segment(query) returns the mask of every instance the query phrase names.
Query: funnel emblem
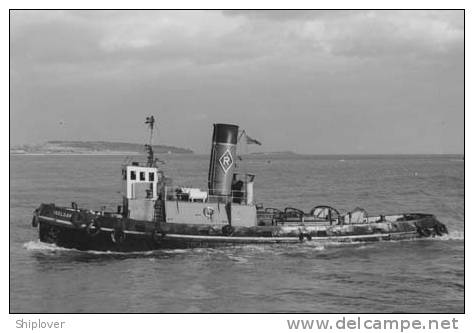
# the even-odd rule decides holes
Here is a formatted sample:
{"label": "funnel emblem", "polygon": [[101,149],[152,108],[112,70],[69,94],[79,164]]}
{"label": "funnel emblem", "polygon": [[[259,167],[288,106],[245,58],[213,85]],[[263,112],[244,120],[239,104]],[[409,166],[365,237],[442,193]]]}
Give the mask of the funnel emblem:
{"label": "funnel emblem", "polygon": [[228,149],[224,152],[224,154],[219,158],[219,162],[225,174],[226,174],[231,167],[233,163],[233,160],[232,155]]}

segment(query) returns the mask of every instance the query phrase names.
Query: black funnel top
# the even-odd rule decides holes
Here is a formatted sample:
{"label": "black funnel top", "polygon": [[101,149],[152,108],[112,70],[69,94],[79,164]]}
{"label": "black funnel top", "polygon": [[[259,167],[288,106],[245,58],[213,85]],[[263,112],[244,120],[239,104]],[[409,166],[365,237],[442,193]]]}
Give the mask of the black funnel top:
{"label": "black funnel top", "polygon": [[236,125],[228,124],[214,124],[213,141],[214,142],[224,143],[237,144],[238,132],[238,128],[240,128]]}

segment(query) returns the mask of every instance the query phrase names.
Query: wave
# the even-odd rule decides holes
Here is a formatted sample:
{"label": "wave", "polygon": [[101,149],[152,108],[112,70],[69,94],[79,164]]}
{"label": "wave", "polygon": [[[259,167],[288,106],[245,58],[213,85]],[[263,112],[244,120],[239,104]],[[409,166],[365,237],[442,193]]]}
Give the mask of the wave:
{"label": "wave", "polygon": [[230,255],[227,255],[228,258],[233,261],[238,263],[242,263],[243,264],[248,263],[248,259],[245,258],[240,256],[232,255],[228,254]]}
{"label": "wave", "polygon": [[306,244],[305,242],[303,247],[304,247],[313,251],[322,251],[326,249],[326,247],[320,243],[316,242],[307,242]]}
{"label": "wave", "polygon": [[370,241],[348,241],[344,242],[332,241],[319,241],[315,239],[306,242],[302,244],[297,244],[291,245],[296,248],[301,248],[301,247],[309,249],[312,248],[315,250],[321,251],[329,248],[342,247],[356,247],[356,249],[360,249],[376,247],[377,244],[390,243],[410,242],[425,241],[441,241],[464,240],[464,232],[460,231],[452,231],[446,235],[440,236],[421,238],[411,238],[396,240]]}
{"label": "wave", "polygon": [[79,251],[75,249],[71,249],[60,247],[55,244],[45,243],[41,242],[38,240],[34,241],[30,241],[23,244],[23,246],[26,250],[31,251],[52,252],[65,251],[70,252]]}
{"label": "wave", "polygon": [[460,231],[450,231],[449,234],[432,238],[432,240],[464,240],[464,232]]}
{"label": "wave", "polygon": [[[66,248],[55,245],[57,244],[45,243],[37,240],[24,243],[23,246],[26,250],[30,251],[48,253],[72,253],[83,254],[106,255],[140,255],[145,256],[154,254],[157,251],[136,251],[130,252],[108,251],[86,250],[81,250],[70,248]],[[169,253],[174,250],[169,250],[168,253]]]}

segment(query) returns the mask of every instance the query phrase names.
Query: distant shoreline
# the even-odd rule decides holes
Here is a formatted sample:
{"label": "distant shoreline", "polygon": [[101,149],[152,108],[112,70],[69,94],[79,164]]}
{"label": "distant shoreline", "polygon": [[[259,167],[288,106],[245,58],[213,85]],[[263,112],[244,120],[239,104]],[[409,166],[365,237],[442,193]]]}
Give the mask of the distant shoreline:
{"label": "distant shoreline", "polygon": [[[72,153],[66,152],[62,153],[58,152],[52,153],[32,153],[26,152],[24,153],[10,152],[10,155],[17,156],[140,156],[144,155],[143,153],[133,152],[89,152],[79,153],[81,152]],[[155,153],[155,156],[162,155],[195,155],[188,153],[180,153],[172,152],[170,153]]]}
{"label": "distant shoreline", "polygon": [[[10,149],[10,154],[21,155],[29,154],[34,155],[136,155],[145,153],[145,145],[141,144],[120,142],[92,141],[49,141],[41,144],[33,145],[11,146]],[[154,154],[191,154],[195,153],[191,149],[164,145],[153,145]]]}
{"label": "distant shoreline", "polygon": [[62,153],[22,153],[10,152],[10,155],[19,156],[113,156],[132,155],[136,156],[142,154],[135,152],[110,152],[112,153],[103,152],[91,153],[93,152],[83,153],[66,153],[68,152]]}

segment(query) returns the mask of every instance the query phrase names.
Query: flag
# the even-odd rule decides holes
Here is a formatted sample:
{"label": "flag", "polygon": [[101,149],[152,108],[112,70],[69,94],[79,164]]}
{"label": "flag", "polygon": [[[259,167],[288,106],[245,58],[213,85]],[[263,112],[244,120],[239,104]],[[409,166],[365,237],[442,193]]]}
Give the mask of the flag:
{"label": "flag", "polygon": [[154,117],[155,116],[149,116],[151,117],[146,117],[146,119],[145,124],[149,124],[150,129],[153,129],[155,120]]}
{"label": "flag", "polygon": [[253,144],[262,145],[262,143],[257,140],[252,138],[245,133],[246,139],[247,144]]}

